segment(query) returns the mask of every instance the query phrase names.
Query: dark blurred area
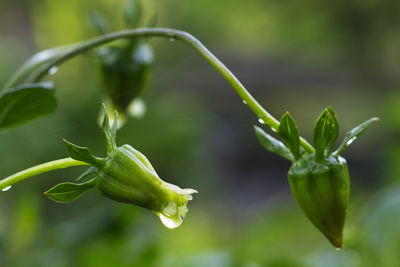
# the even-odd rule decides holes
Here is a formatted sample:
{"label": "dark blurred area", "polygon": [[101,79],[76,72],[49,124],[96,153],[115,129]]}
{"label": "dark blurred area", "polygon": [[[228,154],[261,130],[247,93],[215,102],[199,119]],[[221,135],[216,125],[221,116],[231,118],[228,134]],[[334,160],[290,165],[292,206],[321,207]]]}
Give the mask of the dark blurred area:
{"label": "dark blurred area", "polygon": [[[400,72],[400,2],[395,0],[337,1],[326,2],[313,0],[297,1],[226,0],[170,1],[143,1],[148,13],[157,12],[157,26],[175,28],[189,32],[198,38],[230,68],[259,102],[278,119],[287,110],[295,118],[302,136],[312,140],[313,124],[324,107],[331,105],[336,110],[341,128],[341,139],[349,129],[373,116],[381,117],[381,121],[372,127],[345,152],[352,181],[352,193],[345,231],[345,248],[337,252],[302,214],[291,195],[286,176],[290,163],[263,149],[259,144],[253,130],[258,119],[241,101],[229,84],[191,48],[183,43],[160,38],[150,39],[155,52],[155,63],[145,100],[147,104],[147,115],[141,120],[130,119],[118,133],[118,144],[131,144],[149,158],[163,180],[200,191],[189,204],[190,211],[182,226],[175,230],[165,229],[154,214],[135,206],[116,203],[102,198],[94,190],[71,204],[58,204],[46,199],[42,193],[57,183],[76,179],[84,169],[77,167],[42,175],[18,184],[6,192],[0,192],[0,266],[172,266],[243,266],[247,267],[332,266],[398,266],[400,261]],[[45,77],[54,81],[57,88],[58,108],[54,114],[36,120],[21,127],[0,133],[1,172],[2,178],[36,164],[68,156],[61,140],[65,138],[76,144],[90,147],[96,155],[105,156],[105,143],[97,122],[103,91],[97,58],[87,53],[62,65],[56,75]],[[0,86],[31,54],[44,49],[76,42],[96,36],[87,19],[88,11],[102,12],[111,22],[114,30],[123,29],[122,12],[125,1],[87,0],[56,1],[52,0],[0,0]]]}

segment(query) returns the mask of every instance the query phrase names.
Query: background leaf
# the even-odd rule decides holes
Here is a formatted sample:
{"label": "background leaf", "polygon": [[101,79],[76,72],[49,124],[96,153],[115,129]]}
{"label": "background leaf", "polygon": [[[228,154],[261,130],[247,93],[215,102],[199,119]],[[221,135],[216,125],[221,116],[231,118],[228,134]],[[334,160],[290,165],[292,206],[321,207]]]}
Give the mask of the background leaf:
{"label": "background leaf", "polygon": [[46,82],[45,83],[29,84],[24,85],[4,91],[0,96],[0,129],[13,127],[27,122],[36,118],[50,113],[54,111],[57,105],[57,102],[54,93],[54,87],[52,82]]}
{"label": "background leaf", "polygon": [[293,155],[291,153],[287,147],[281,142],[265,132],[264,130],[257,126],[254,126],[255,132],[261,145],[266,149],[269,151],[279,155],[289,160],[289,161],[293,161],[294,159]]}
{"label": "background leaf", "polygon": [[282,117],[280,121],[279,129],[279,133],[283,141],[296,159],[300,159],[300,153],[299,149],[300,145],[299,135],[297,127],[293,119],[287,111]]}
{"label": "background leaf", "polygon": [[128,0],[126,5],[124,9],[124,14],[125,24],[130,28],[134,28],[138,27],[142,14],[142,9],[141,5],[140,0]]}
{"label": "background leaf", "polygon": [[74,201],[78,198],[83,194],[95,186],[96,182],[96,178],[93,179],[87,182],[81,184],[77,184],[68,182],[64,183],[61,183],[55,186],[46,192],[44,194],[50,199],[57,202],[62,203],[69,203]]}
{"label": "background leaf", "polygon": [[325,154],[330,154],[334,146],[339,133],[339,127],[337,119],[335,113],[331,107],[327,107],[321,114],[317,120],[314,127],[314,134],[313,141],[315,146],[316,154],[316,159],[322,159]]}

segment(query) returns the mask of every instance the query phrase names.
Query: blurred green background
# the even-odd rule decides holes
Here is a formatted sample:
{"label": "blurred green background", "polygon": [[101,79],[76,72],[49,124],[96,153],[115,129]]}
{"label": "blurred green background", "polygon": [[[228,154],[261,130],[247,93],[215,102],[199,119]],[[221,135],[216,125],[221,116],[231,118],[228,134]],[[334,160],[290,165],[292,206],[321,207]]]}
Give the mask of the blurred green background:
{"label": "blurred green background", "polygon": [[[46,199],[42,193],[60,181],[71,181],[85,169],[78,167],[46,174],[21,183],[6,192],[0,192],[0,266],[163,266],[244,266],[248,267],[331,266],[400,266],[400,26],[400,2],[395,0],[334,1],[218,0],[189,1],[185,0],[145,0],[146,10],[155,10],[158,15],[158,26],[175,28],[188,31],[197,37],[229,67],[267,110],[278,118],[287,110],[295,117],[303,136],[311,140],[314,121],[325,106],[332,105],[337,113],[341,128],[341,136],[355,125],[373,116],[382,118],[345,152],[352,181],[352,193],[345,231],[345,248],[337,252],[302,214],[291,195],[286,176],[289,163],[259,146],[252,128],[257,120],[226,82],[186,44],[157,38],[150,41],[155,51],[156,61],[146,99],[148,111],[142,120],[129,120],[119,132],[118,144],[129,143],[149,157],[162,179],[183,187],[196,188],[199,192],[189,204],[190,211],[182,226],[175,230],[165,229],[153,213],[134,206],[116,203],[102,198],[94,190],[72,204],[58,204]],[[105,155],[105,146],[103,137],[96,123],[103,90],[96,59],[89,53],[66,63],[51,79],[56,82],[59,105],[56,112],[15,129],[0,133],[1,171],[2,178],[29,166],[67,156],[61,139],[65,138],[79,145],[89,146],[96,155]],[[123,0],[0,0],[0,86],[32,54],[43,49],[87,39],[96,35],[86,19],[89,10],[100,12],[113,22],[113,30],[122,29]]]}

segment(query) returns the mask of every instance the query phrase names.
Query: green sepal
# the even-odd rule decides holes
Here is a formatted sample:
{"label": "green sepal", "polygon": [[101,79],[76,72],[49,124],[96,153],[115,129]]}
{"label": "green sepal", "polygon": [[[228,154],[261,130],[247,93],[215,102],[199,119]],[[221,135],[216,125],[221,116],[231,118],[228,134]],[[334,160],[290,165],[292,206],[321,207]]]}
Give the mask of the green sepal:
{"label": "green sepal", "polygon": [[64,139],[63,140],[66,145],[67,151],[69,155],[71,158],[76,160],[81,161],[88,163],[93,166],[97,167],[101,165],[104,160],[104,159],[93,156],[90,151],[89,148],[85,147],[81,147],[71,143]]}
{"label": "green sepal", "polygon": [[77,178],[76,181],[81,181],[89,177],[96,175],[98,175],[98,171],[97,168],[93,167],[89,167],[86,171]]}
{"label": "green sepal", "polygon": [[331,107],[327,107],[321,114],[317,120],[314,127],[314,131],[313,142],[315,147],[316,153],[315,157],[317,161],[323,160],[324,156],[328,156],[332,151],[339,133],[339,127],[337,119],[334,111]]}
{"label": "green sepal", "polygon": [[380,118],[374,117],[370,119],[353,128],[353,129],[347,132],[345,136],[343,141],[339,147],[334,153],[336,155],[340,155],[343,151],[346,148],[356,139],[374,122],[378,121],[379,119]]}
{"label": "green sepal", "polygon": [[296,160],[300,158],[300,144],[299,133],[296,125],[294,120],[288,112],[286,112],[282,117],[280,121],[279,130],[279,134],[281,137],[286,146],[291,152]]}
{"label": "green sepal", "polygon": [[32,120],[36,118],[53,112],[58,104],[54,94],[54,86],[52,82],[42,82],[44,83],[25,84],[14,88],[8,89],[0,94],[0,129],[14,127]]}
{"label": "green sepal", "polygon": [[134,28],[138,27],[142,16],[142,8],[140,0],[128,0],[124,8],[124,20],[126,25],[130,28]]}
{"label": "green sepal", "polygon": [[115,112],[114,121],[112,126],[110,128],[110,123],[106,106],[103,102],[102,108],[103,106],[104,120],[103,118],[102,130],[104,134],[106,139],[107,152],[109,155],[109,153],[117,148],[116,141],[116,133],[118,126],[118,114],[116,110]]}
{"label": "green sepal", "polygon": [[90,24],[93,28],[97,30],[98,33],[103,34],[110,32],[110,27],[108,21],[101,15],[99,13],[92,10],[91,9],[88,13],[88,20]]}
{"label": "green sepal", "polygon": [[86,192],[96,186],[96,178],[93,179],[87,182],[79,184],[69,182],[63,183],[61,183],[53,187],[49,190],[44,193],[48,198],[56,202],[63,203],[69,203],[74,201],[77,199]]}
{"label": "green sepal", "polygon": [[260,143],[263,147],[267,150],[283,157],[289,160],[290,161],[294,161],[294,158],[292,154],[286,146],[281,142],[265,132],[264,130],[257,126],[254,126],[255,132]]}

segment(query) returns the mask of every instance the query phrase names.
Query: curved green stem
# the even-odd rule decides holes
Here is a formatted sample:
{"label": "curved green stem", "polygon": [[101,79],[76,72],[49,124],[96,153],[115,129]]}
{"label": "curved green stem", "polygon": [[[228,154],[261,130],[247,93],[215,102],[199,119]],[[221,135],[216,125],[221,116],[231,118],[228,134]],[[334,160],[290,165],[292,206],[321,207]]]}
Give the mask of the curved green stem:
{"label": "curved green stem", "polygon": [[[276,131],[278,131],[279,126],[279,122],[260,105],[252,96],[230,70],[196,38],[187,32],[165,28],[140,28],[140,29],[120,31],[107,34],[91,39],[76,46],[62,55],[38,67],[28,78],[28,82],[36,82],[43,78],[53,66],[57,66],[69,59],[91,49],[109,42],[124,38],[132,38],[140,36],[145,37],[152,37],[156,36],[182,40],[190,45],[209,63],[226,79],[242,99],[257,116],[262,121]],[[307,152],[314,153],[314,148],[304,138],[300,138],[301,145]]]}
{"label": "curved green stem", "polygon": [[0,181],[0,191],[11,186],[16,183],[24,180],[36,175],[55,170],[74,166],[87,165],[87,163],[75,160],[71,158],[65,158],[48,162],[26,169],[1,180]]}

